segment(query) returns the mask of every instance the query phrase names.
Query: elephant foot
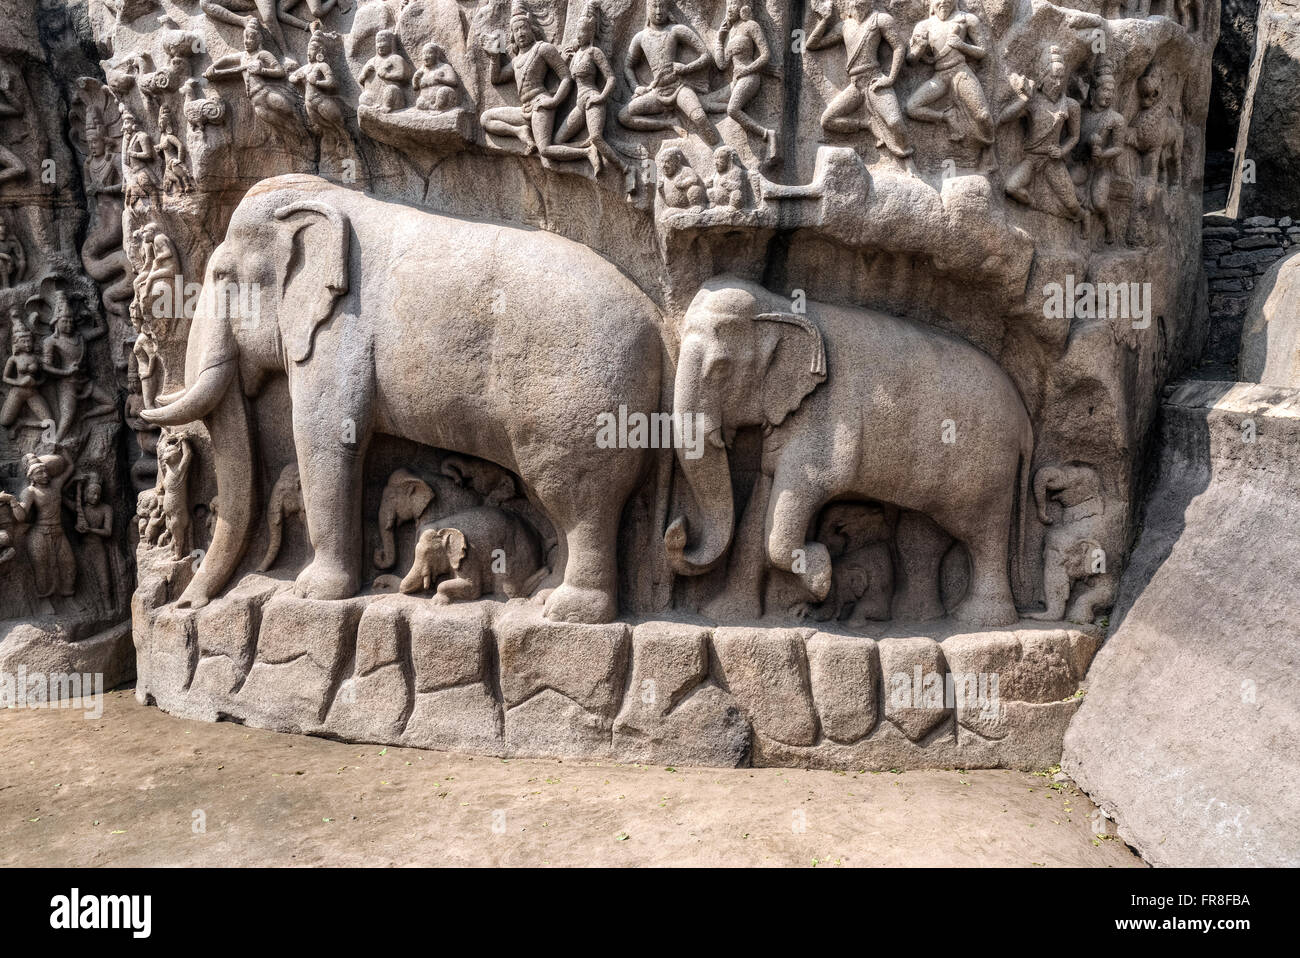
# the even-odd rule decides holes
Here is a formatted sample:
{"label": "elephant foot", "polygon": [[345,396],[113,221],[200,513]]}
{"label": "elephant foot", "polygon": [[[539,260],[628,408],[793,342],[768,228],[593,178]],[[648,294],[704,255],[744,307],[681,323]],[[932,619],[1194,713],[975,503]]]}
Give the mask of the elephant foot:
{"label": "elephant foot", "polygon": [[203,608],[209,604],[210,598],[207,594],[200,591],[192,594],[188,588],[176,603],[177,609],[195,610]]}
{"label": "elephant foot", "polygon": [[300,598],[323,600],[335,600],[351,598],[357,592],[357,583],[347,571],[340,568],[328,566],[318,560],[313,562],[298,575],[294,587],[294,594]]}
{"label": "elephant foot", "polygon": [[617,611],[616,602],[610,594],[598,589],[575,586],[564,583],[555,589],[545,603],[543,616],[554,621],[589,624],[600,624],[612,621]]}
{"label": "elephant foot", "polygon": [[999,598],[970,594],[954,608],[952,614],[955,619],[973,625],[989,627],[1014,624],[1019,617],[1013,602],[1007,598]]}
{"label": "elephant foot", "polygon": [[442,593],[436,593],[427,600],[434,605],[448,605],[451,603],[451,599]]}
{"label": "elephant foot", "polygon": [[805,543],[805,569],[797,574],[804,586],[817,601],[824,600],[829,594],[832,583],[832,564],[827,547],[819,542]]}

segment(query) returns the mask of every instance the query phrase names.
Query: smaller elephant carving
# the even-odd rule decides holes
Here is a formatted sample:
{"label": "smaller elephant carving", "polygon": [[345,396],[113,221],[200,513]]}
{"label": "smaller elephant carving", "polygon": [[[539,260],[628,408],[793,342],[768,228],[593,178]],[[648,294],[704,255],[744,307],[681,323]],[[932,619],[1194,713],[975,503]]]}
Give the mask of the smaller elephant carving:
{"label": "smaller elephant carving", "polygon": [[304,515],[303,501],[299,468],[296,463],[289,463],[283,467],[277,480],[273,487],[267,513],[270,536],[266,553],[258,568],[259,572],[265,572],[273,566],[281,548],[284,520],[290,517]]}
{"label": "smaller elephant carving", "polygon": [[891,618],[891,605],[894,589],[894,569],[890,543],[894,534],[894,523],[889,513],[879,506],[859,503],[835,503],[824,510],[818,529],[817,540],[826,545],[832,560],[832,581],[830,594],[812,615],[817,621],[844,620],[853,628],[869,621],[883,621]]}
{"label": "smaller elephant carving", "polygon": [[495,507],[514,498],[517,494],[515,481],[508,471],[488,462],[456,455],[448,455],[443,460],[440,471],[442,475],[453,480],[459,486],[470,489],[482,499],[484,505]]}
{"label": "smaller elephant carving", "polygon": [[[1092,622],[1100,610],[1113,605],[1118,587],[1117,563],[1122,529],[1117,527],[1116,517],[1122,522],[1123,511],[1108,507],[1102,494],[1100,478],[1090,466],[1072,464],[1042,468],[1035,474],[1034,491],[1040,519],[1048,526],[1043,554],[1046,609],[1026,616],[1038,620]],[[1054,499],[1060,506],[1059,518],[1053,519],[1048,505]]]}
{"label": "smaller elephant carving", "polygon": [[443,574],[452,576],[438,583],[433,601],[440,603],[476,599],[485,593],[499,593],[511,598],[528,595],[548,572],[543,566],[537,536],[523,521],[501,510],[489,507],[478,507],[439,520],[439,527],[423,529],[417,541],[414,564],[399,586],[402,593],[410,594],[430,589]]}
{"label": "smaller elephant carving", "polygon": [[397,561],[396,530],[403,523],[414,522],[421,528],[429,526],[433,520],[434,510],[440,510],[445,514],[471,508],[481,503],[470,484],[461,485],[456,476],[438,477],[435,481],[437,489],[409,469],[399,468],[391,474],[381,495],[379,518],[380,543],[372,558],[377,569],[391,569]]}

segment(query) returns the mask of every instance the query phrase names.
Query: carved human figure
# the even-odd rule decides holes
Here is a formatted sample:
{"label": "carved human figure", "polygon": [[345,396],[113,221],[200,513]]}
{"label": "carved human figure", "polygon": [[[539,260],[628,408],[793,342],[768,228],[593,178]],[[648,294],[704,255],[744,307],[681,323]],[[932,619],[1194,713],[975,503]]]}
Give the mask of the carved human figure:
{"label": "carved human figure", "polygon": [[44,373],[39,357],[35,351],[34,333],[22,320],[20,307],[15,306],[10,309],[11,339],[11,354],[6,360],[3,372],[3,382],[10,387],[0,408],[0,426],[12,428],[25,410],[31,414],[31,424],[38,425],[53,422],[53,413],[39,389]]}
{"label": "carved human figure", "polygon": [[[476,599],[485,593],[502,594],[509,598],[529,595],[546,574],[535,532],[518,517],[492,507],[480,507],[439,519],[437,528],[423,529],[417,539],[412,567],[401,583],[400,590],[408,595],[438,586],[432,601],[437,604]],[[437,582],[443,574],[450,574],[450,578]]]}
{"label": "carved human figure", "polygon": [[[992,118],[988,102],[970,61],[982,61],[986,54],[983,25],[975,14],[958,10],[956,0],[930,0],[930,15],[915,26],[908,47],[906,58],[910,64],[919,60],[933,65],[933,75],[914,91],[907,103],[906,112],[910,118],[924,122],[945,122],[949,129],[949,139],[956,142],[971,138],[986,146],[992,143],[994,134]],[[933,105],[945,97],[950,97],[950,104],[942,110]]]}
{"label": "carved human figure", "polygon": [[0,502],[9,505],[17,522],[31,525],[26,534],[26,542],[38,598],[49,598],[56,592],[65,597],[74,594],[77,568],[75,557],[62,524],[62,490],[70,475],[71,462],[66,455],[57,450],[47,455],[25,455],[23,463],[28,485],[15,497],[6,492],[0,492]]}
{"label": "carved human figure", "polygon": [[[496,136],[517,138],[524,145],[526,153],[537,152],[544,166],[550,166],[553,162],[590,159],[594,169],[599,162],[599,150],[594,145],[587,149],[553,143],[555,111],[568,95],[573,83],[563,56],[553,44],[545,40],[528,9],[516,1],[511,13],[506,57],[490,50],[490,81],[495,84],[515,81],[520,103],[518,107],[497,107],[486,110],[480,118],[484,130]],[[547,77],[555,75],[557,84],[554,94],[547,90]]]}
{"label": "carved human figure", "polygon": [[296,106],[289,90],[276,81],[286,81],[286,72],[278,57],[262,47],[261,28],[257,17],[248,17],[244,22],[243,38],[244,52],[225,55],[214,62],[203,74],[208,79],[242,77],[247,97],[257,121],[265,124],[286,139],[293,139],[299,134],[299,119]]}
{"label": "carved human figure", "polygon": [[140,322],[138,332],[132,347],[132,352],[136,364],[143,402],[143,408],[153,408],[157,405],[156,398],[165,380],[165,368],[163,359],[159,354],[159,348],[152,322],[146,319]]}
{"label": "carved human figure", "polygon": [[128,208],[137,208],[139,204],[148,201],[157,204],[160,197],[158,180],[155,174],[154,165],[157,155],[154,141],[148,132],[140,128],[138,120],[130,112],[124,112],[122,118],[122,164],[124,188],[124,202]]}
{"label": "carved human figure", "polygon": [[[646,25],[633,38],[626,54],[625,75],[634,96],[619,114],[619,123],[631,130],[655,132],[672,129],[680,117],[705,139],[710,146],[716,145],[720,137],[708,119],[698,94],[683,80],[712,61],[711,53],[695,31],[684,25],[672,23],[669,18],[668,0],[648,0]],[[643,61],[650,75],[649,83],[641,84],[636,71]],[[694,53],[696,58],[685,62],[678,62],[683,47]]]}
{"label": "carved human figure", "polygon": [[90,572],[98,593],[114,608],[117,603],[117,591],[111,565],[110,546],[113,533],[113,507],[102,499],[102,481],[98,473],[92,471],[86,474],[78,496],[76,530],[83,538],[79,552]]}
{"label": "carved human figure", "polygon": [[1098,73],[1090,93],[1090,107],[1082,116],[1081,141],[1086,145],[1091,162],[1089,168],[1088,199],[1093,213],[1103,221],[1106,244],[1113,244],[1118,236],[1123,237],[1126,207],[1132,196],[1132,182],[1127,160],[1126,121],[1122,113],[1114,108],[1115,78],[1109,66],[1105,65]]}
{"label": "carved human figure", "polygon": [[266,552],[257,570],[264,572],[272,568],[278,556],[282,542],[284,521],[292,517],[303,515],[303,503],[300,473],[296,462],[290,462],[283,467],[273,487],[267,509],[267,516],[269,539]]}
{"label": "carved human figure", "polygon": [[315,31],[309,41],[307,51],[307,63],[290,74],[289,81],[302,87],[308,122],[321,139],[321,155],[340,165],[346,158],[351,139],[347,129],[343,102],[338,93],[339,85],[333,69],[328,61],[325,40],[320,31]]}
{"label": "carved human figure", "polygon": [[[808,50],[828,49],[841,43],[845,48],[848,85],[833,98],[821,116],[821,126],[828,132],[854,134],[864,129],[872,132],[877,148],[884,148],[910,171],[913,151],[909,144],[905,124],[895,88],[907,51],[895,19],[888,13],[871,11],[869,0],[852,0],[848,14],[832,25],[833,4],[827,1],[814,7],[818,17],[804,44]],[[882,71],[880,59],[882,45],[889,48],[889,67]]]}
{"label": "carved human figure", "polygon": [[81,411],[83,419],[112,414],[116,409],[113,396],[91,378],[86,367],[88,343],[104,335],[108,330],[97,322],[84,334],[78,327],[75,314],[65,294],[59,292],[54,301],[53,330],[42,341],[41,365],[44,372],[54,378],[56,386],[57,418],[56,436],[62,440],[75,418],[80,404],[89,403]]}
{"label": "carved human figure", "polygon": [[8,565],[16,557],[17,551],[10,534],[4,530],[0,530],[0,570],[5,569]]}
{"label": "carved human figure", "polygon": [[[6,69],[0,68],[0,120],[11,118],[19,118],[23,116],[23,109],[17,104],[18,94],[16,87],[15,74]],[[26,173],[26,164],[2,143],[0,143],[0,183],[20,178]]]}
{"label": "carved human figure", "polygon": [[[1116,518],[1106,507],[1098,474],[1090,467],[1078,464],[1041,468],[1034,477],[1034,494],[1040,520],[1048,526],[1044,547],[1044,572],[1045,610],[1027,614],[1028,618],[1052,621],[1068,618],[1073,621],[1092,622],[1099,610],[1113,603],[1117,585],[1117,573],[1112,567],[1120,558],[1108,551],[1115,548]],[[1059,518],[1054,520],[1048,506],[1053,499],[1061,508]],[[1083,583],[1074,599],[1070,602],[1072,588],[1076,582]]]}
{"label": "carved human figure", "polygon": [[746,172],[735,149],[727,145],[721,145],[714,152],[714,172],[708,191],[708,199],[715,206],[739,210],[745,206],[746,190]]}
{"label": "carved human figure", "polygon": [[162,185],[163,191],[169,195],[189,192],[195,188],[194,179],[185,163],[185,151],[183,141],[177,136],[175,120],[170,107],[165,104],[159,108],[157,152],[163,160],[164,170]]}
{"label": "carved human figure", "polygon": [[161,501],[156,486],[141,491],[137,498],[136,522],[139,539],[151,547],[158,545],[165,531],[166,523]]}
{"label": "carved human figure", "polygon": [[569,70],[577,88],[575,108],[565,119],[555,139],[562,143],[569,140],[585,127],[587,133],[588,155],[595,173],[600,174],[602,156],[623,174],[626,193],[634,192],[636,185],[635,169],[619,155],[604,137],[608,100],[615,87],[615,76],[609,61],[597,41],[601,10],[598,0],[592,0],[583,8],[574,45],[566,52]]}
{"label": "carved human figure", "polygon": [[[233,26],[242,27],[251,19],[265,27],[280,50],[287,53],[289,49],[281,24],[285,23],[303,30],[309,28],[305,22],[287,12],[295,3],[284,0],[223,0],[219,3],[214,0],[199,0],[200,9],[212,19]],[[336,0],[324,0],[332,4]]]}
{"label": "carved human figure", "polygon": [[1017,74],[1010,75],[1010,85],[1017,97],[999,114],[1000,123],[1023,118],[1025,127],[1023,146],[1025,156],[1006,179],[1005,190],[1008,195],[1029,206],[1038,206],[1031,192],[1032,183],[1040,179],[1045,182],[1064,210],[1064,215],[1071,220],[1082,220],[1083,214],[1065,161],[1078,142],[1080,134],[1080,104],[1066,93],[1066,65],[1058,47],[1052,46],[1049,51],[1047,65],[1038,83]]}
{"label": "carved human figure", "polygon": [[178,560],[184,558],[188,551],[191,520],[188,492],[188,476],[192,455],[188,439],[173,433],[165,433],[158,443],[159,467],[157,493],[164,518],[167,536],[174,557]]}
{"label": "carved human figure", "polygon": [[745,108],[759,92],[763,73],[771,61],[771,50],[762,27],[754,17],[750,0],[727,0],[725,16],[715,39],[712,55],[718,70],[731,75],[730,82],[718,90],[710,92],[704,103],[707,112],[724,112],[747,132],[763,141],[765,159],[776,157],[776,130],[767,128],[746,113]]}
{"label": "carved human figure", "polygon": [[412,87],[416,94],[415,108],[434,112],[445,112],[458,106],[460,99],[459,76],[446,58],[444,49],[436,41],[428,41],[421,49],[421,64],[412,77]]}
{"label": "carved human figure", "polygon": [[1156,186],[1161,184],[1169,189],[1181,182],[1182,127],[1171,106],[1163,101],[1161,80],[1155,72],[1149,72],[1138,78],[1137,87],[1140,108],[1128,129],[1128,142],[1137,149],[1139,160],[1139,172],[1146,186],[1146,200],[1148,204],[1153,200]]}
{"label": "carved human figure", "polygon": [[682,150],[677,147],[668,147],[660,152],[657,161],[659,171],[658,188],[666,206],[698,213],[708,206],[708,195],[703,181],[691,166]]}
{"label": "carved human figure", "polygon": [[363,89],[359,101],[362,106],[370,107],[381,113],[391,113],[405,108],[405,88],[411,71],[407,60],[397,48],[396,34],[391,30],[383,29],[375,34],[375,53],[364,65],[357,79]]}
{"label": "carved human figure", "polygon": [[0,289],[12,287],[21,279],[26,271],[26,257],[22,244],[4,221],[0,219]]}

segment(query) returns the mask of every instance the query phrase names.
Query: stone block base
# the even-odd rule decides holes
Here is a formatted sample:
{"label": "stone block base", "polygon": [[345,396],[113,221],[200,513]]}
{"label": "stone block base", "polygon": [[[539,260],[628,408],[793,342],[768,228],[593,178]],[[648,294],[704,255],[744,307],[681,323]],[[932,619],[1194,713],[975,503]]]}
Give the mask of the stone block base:
{"label": "stone block base", "polygon": [[895,626],[879,638],[814,628],[714,627],[700,622],[655,620],[594,626],[550,622],[527,600],[483,601],[443,606],[403,595],[372,595],[335,603],[294,598],[289,582],[255,575],[201,611],[137,603],[134,629],[139,665],[137,697],[178,715],[344,739],[507,756],[559,756],[661,764],[721,766],[769,765],[830,768],[1043,767],[1059,760],[1064,729],[1079,704],[1075,694],[1100,641],[1091,628],[1036,623],[978,632],[932,623],[923,634]]}

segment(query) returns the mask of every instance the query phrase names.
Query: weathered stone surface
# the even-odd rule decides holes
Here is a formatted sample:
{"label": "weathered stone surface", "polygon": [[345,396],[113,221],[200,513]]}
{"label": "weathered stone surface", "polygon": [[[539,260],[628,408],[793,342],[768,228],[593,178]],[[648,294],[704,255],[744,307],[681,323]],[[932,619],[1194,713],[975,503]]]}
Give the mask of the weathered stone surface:
{"label": "weathered stone surface", "polygon": [[1273,265],[1260,280],[1246,312],[1238,361],[1238,375],[1243,381],[1278,386],[1300,387],[1300,253],[1291,253]]}
{"label": "weathered stone surface", "polygon": [[488,630],[488,610],[477,603],[430,610],[425,603],[413,602],[405,608],[414,668],[414,682],[417,693],[427,693],[454,686],[486,681],[488,644],[491,640]]}
{"label": "weathered stone surface", "polygon": [[1300,126],[1291,97],[1300,79],[1300,17],[1290,0],[1259,0],[1257,30],[1236,140],[1234,173],[1227,206],[1229,214],[1247,216],[1265,214],[1260,222],[1247,225],[1273,225],[1272,217],[1284,212],[1295,215],[1300,194]]}
{"label": "weathered stone surface", "polygon": [[771,739],[793,745],[810,745],[817,738],[818,725],[808,681],[804,644],[812,630],[721,627],[714,632],[713,640],[726,688],[745,712],[756,731]]}
{"label": "weathered stone surface", "polygon": [[501,707],[486,686],[480,683],[442,688],[436,691],[418,693],[401,741],[402,745],[445,750],[461,750],[494,755],[503,754],[504,746],[503,735],[504,725]]}
{"label": "weathered stone surface", "polygon": [[864,737],[875,727],[879,715],[880,675],[879,656],[874,640],[819,632],[808,640],[806,647],[812,696],[823,733],[831,741],[848,744]]}
{"label": "weathered stone surface", "polygon": [[509,608],[497,618],[494,626],[500,665],[500,685],[507,709],[513,709],[540,692],[548,689],[572,700],[582,708],[607,720],[612,718],[620,703],[627,670],[630,627],[621,623],[606,625],[584,625],[552,622],[543,618],[539,607],[525,604]]}
{"label": "weathered stone surface", "polygon": [[950,720],[953,711],[945,706],[945,690],[947,667],[943,653],[938,643],[931,639],[918,637],[882,639],[879,645],[880,665],[882,673],[885,718],[914,742],[920,741]]}
{"label": "weathered stone surface", "polygon": [[1300,392],[1272,386],[1190,381],[1172,392],[1164,407],[1160,478],[1150,493],[1143,530],[1122,585],[1111,634],[1087,675],[1087,695],[1065,738],[1063,769],[1118,822],[1119,834],[1154,864],[1190,866],[1300,865],[1299,807],[1294,790],[1276,787],[1300,775],[1294,742],[1300,734],[1300,648],[1296,638],[1294,557],[1300,553]]}

